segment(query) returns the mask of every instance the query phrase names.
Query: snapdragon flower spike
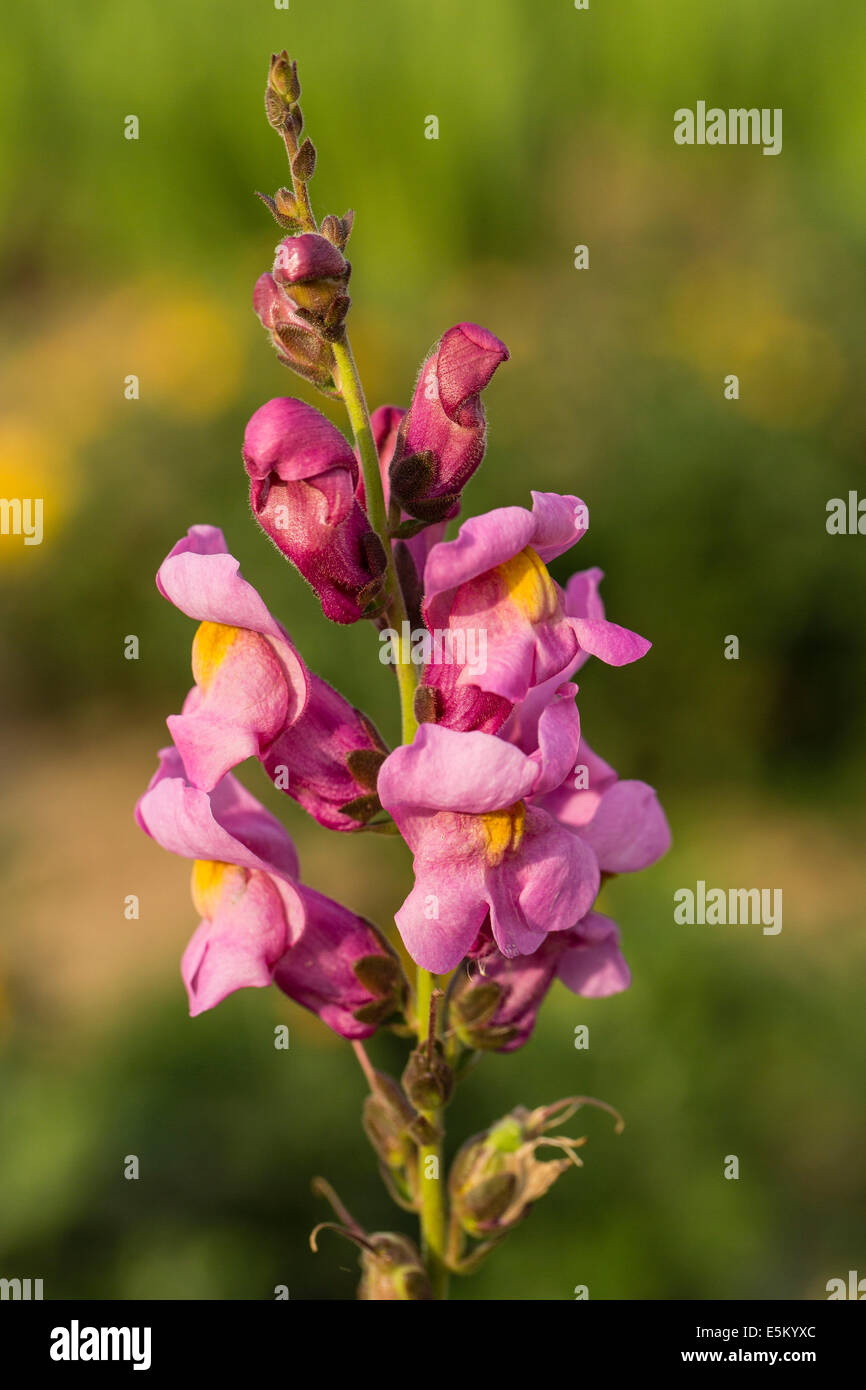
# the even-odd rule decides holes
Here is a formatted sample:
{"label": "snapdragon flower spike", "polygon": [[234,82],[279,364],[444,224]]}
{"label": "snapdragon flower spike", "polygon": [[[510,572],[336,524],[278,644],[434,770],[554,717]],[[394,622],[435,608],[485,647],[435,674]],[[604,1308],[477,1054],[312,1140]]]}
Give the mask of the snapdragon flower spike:
{"label": "snapdragon flower spike", "polygon": [[630,973],[619,947],[619,928],[610,918],[592,910],[571,929],[549,935],[533,954],[506,958],[497,949],[487,928],[483,929],[470,954],[465,970],[456,976],[450,998],[449,1017],[460,1040],[469,1048],[510,1052],[524,1046],[533,1031],[541,1005],[557,977],[575,994],[588,998],[605,997],[624,990],[630,985]]}
{"label": "snapdragon flower spike", "polygon": [[241,577],[237,560],[229,554],[221,530],[208,526],[195,526],[172,548],[155,577],[159,592],[189,617],[199,621],[192,648],[192,666],[195,683],[179,715],[169,716],[167,723],[193,785],[209,791],[225,772],[248,757],[262,755],[279,732],[299,718],[308,698],[308,673],[283,627],[273,618],[255,589]]}
{"label": "snapdragon flower spike", "polygon": [[376,793],[377,772],[389,751],[371,721],[321,678],[311,673],[309,700],[301,717],[277,738],[262,761],[268,775],[277,787],[292,797],[321,824],[333,830],[346,831],[356,830],[381,809]]}
{"label": "snapdragon flower spike", "polygon": [[271,273],[262,274],[256,283],[253,296],[254,309],[263,326],[267,330],[280,361],[329,396],[337,396],[334,356],[330,343],[303,318],[299,315],[293,302]]}
{"label": "snapdragon flower spike", "polygon": [[351,623],[374,612],[385,568],[383,548],[355,496],[359,469],[356,457],[343,435],[313,407],[293,398],[274,398],[254,413],[245,430],[243,459],[251,481],[250,498],[253,513],[266,534],[291,561],[319,596],[325,616],[338,623]]}
{"label": "snapdragon flower spike", "polygon": [[414,855],[415,886],[394,918],[411,957],[424,968],[439,974],[453,969],[470,949],[489,913],[493,938],[505,957],[534,952],[549,932],[566,931],[587,914],[595,899],[600,879],[596,857],[587,844],[530,801],[535,792],[561,780],[563,768],[571,765],[578,735],[574,706],[571,719],[564,719],[559,711],[545,711],[538,759],[527,755],[510,743],[482,732],[461,733],[430,723],[421,725],[412,744],[392,751],[379,772],[378,791],[383,806],[390,812]]}
{"label": "snapdragon flower spike", "polygon": [[[424,614],[428,629],[450,632],[453,650],[480,651],[482,636],[485,650],[484,665],[458,661],[425,667],[421,682],[437,692],[437,721],[449,727],[467,728],[475,703],[489,733],[502,725],[512,706],[523,700],[531,688],[560,676],[571,667],[578,652],[578,640],[562,604],[561,593],[548,572],[545,564],[568,549],[585,534],[585,508],[578,498],[534,491],[532,510],[508,506],[467,520],[454,540],[440,543],[429,552],[424,575]],[[492,710],[471,687],[501,699]]]}
{"label": "snapdragon flower spike", "polygon": [[216,1005],[237,989],[274,984],[345,1038],[358,1039],[372,1035],[378,1024],[402,1006],[406,988],[396,956],[371,923],[299,882],[299,865],[294,845],[282,825],[229,773],[209,794],[190,784],[177,748],[161,750],[159,767],[135,810],[140,827],[167,850],[193,860],[192,897],[203,919],[184,952],[181,969],[192,1017]]}
{"label": "snapdragon flower spike", "polygon": [[409,515],[429,522],[457,515],[462,490],[483,459],[487,427],[480,395],[499,365],[510,357],[506,346],[490,332],[471,323],[462,323],[448,330],[421,369],[410,408],[403,420],[390,468],[391,486],[394,497]]}

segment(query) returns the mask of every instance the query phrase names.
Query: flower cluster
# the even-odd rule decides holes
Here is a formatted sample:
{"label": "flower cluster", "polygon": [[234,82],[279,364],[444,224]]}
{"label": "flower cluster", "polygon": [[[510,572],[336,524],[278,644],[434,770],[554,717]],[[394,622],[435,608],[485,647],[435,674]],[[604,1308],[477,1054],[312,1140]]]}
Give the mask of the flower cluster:
{"label": "flower cluster", "polygon": [[[623,780],[588,744],[580,724],[575,677],[590,657],[617,668],[643,657],[650,643],[604,616],[598,568],[580,570],[561,588],[547,567],[572,549],[588,531],[588,507],[576,496],[534,490],[531,507],[507,506],[470,518],[445,538],[487,444],[483,393],[510,353],[497,336],[470,322],[448,328],[422,366],[407,409],[385,404],[368,416],[346,334],[351,214],[314,223],[306,186],[316,161],[310,139],[300,145],[297,69],[282,54],[272,60],[266,107],[290,154],[293,185],[265,200],[284,232],[272,269],[257,280],[253,305],[282,362],[349,410],[354,444],[309,403],[284,395],[259,406],[246,427],[242,450],[254,520],[315,592],[331,622],[415,627],[449,640],[429,643],[420,670],[403,651],[398,664],[405,741],[391,751],[368,718],[306,666],[286,630],[242,575],[218,528],[196,525],[171,550],[156,574],[159,593],[198,625],[192,641],[192,689],[168,725],[172,740],[136,810],[140,827],[166,849],[193,860],[192,897],[201,920],[183,955],[182,972],[192,1015],[213,1007],[238,988],[274,985],[356,1044],[384,1024],[419,1036],[401,1085],[373,1073],[364,1122],[392,1192],[420,1211],[424,1205],[414,1164],[437,1138],[436,1112],[448,1098],[460,1057],[487,1049],[509,1052],[525,1044],[555,978],[583,997],[609,996],[630,984],[617,925],[595,907],[604,880],[649,866],[669,848],[669,829],[654,791],[641,781]],[[414,886],[394,917],[406,953],[424,973],[452,976],[438,1026],[440,992],[414,1003],[397,953],[381,931],[348,908],[302,884],[296,851],[286,830],[233,775],[247,759],[260,764],[270,782],[330,831],[399,833],[414,857]],[[560,1170],[534,1160],[547,1110],[507,1117],[515,1143],[503,1150],[498,1129],[477,1145],[451,1180],[457,1246],[512,1224]],[[416,1255],[352,1229],[365,1251],[366,1295],[390,1265],[415,1271]],[[495,1176],[503,1199],[492,1216],[482,1201],[479,1173]],[[484,663],[468,658],[478,633],[484,638]]]}
{"label": "flower cluster", "polygon": [[[482,625],[487,637],[487,669],[430,662],[421,670],[416,705],[422,720],[411,744],[389,751],[371,721],[306,666],[287,633],[244,578],[217,528],[196,525],[172,549],[156,575],[159,592],[198,624],[192,645],[193,686],[179,713],[167,720],[174,744],[138,807],[139,823],[166,848],[196,860],[193,895],[204,920],[183,960],[192,1012],[209,1007],[235,988],[273,982],[312,1007],[346,1037],[360,1037],[387,1014],[359,997],[357,962],[390,954],[378,932],[345,909],[299,885],[296,857],[288,835],[230,774],[246,758],[257,759],[273,783],[330,830],[357,830],[388,813],[414,855],[415,887],[394,917],[408,954],[424,969],[443,975],[462,965],[452,993],[455,1029],[469,1046],[511,1049],[527,1039],[546,990],[556,976],[576,992],[597,997],[625,988],[629,980],[616,925],[593,909],[603,876],[640,870],[666,852],[670,834],[654,791],[643,782],[624,780],[590,748],[582,734],[573,677],[591,654],[614,666],[633,661],[649,649],[646,640],[604,618],[597,569],[578,572],[562,590],[545,567],[584,535],[586,509],[577,497],[535,492],[531,511],[509,506],[468,520],[453,541],[437,540],[423,558],[421,533],[408,543],[423,561],[421,613],[430,630]],[[245,461],[261,480],[267,457],[284,461],[285,476],[331,477],[330,496],[339,495],[344,476],[357,488],[358,460],[333,426],[302,402],[280,398],[259,410],[248,428]],[[308,546],[294,561],[328,607],[347,595],[351,565],[337,530],[320,524],[323,490],[302,481],[293,502],[280,502]],[[491,335],[474,329],[464,335],[485,359],[465,350],[460,359],[469,384],[487,368]],[[329,976],[327,1001],[319,958],[330,950],[346,969]],[[350,515],[356,535],[370,530],[363,505],[352,495]],[[302,939],[310,980],[290,951]],[[252,449],[249,440],[263,438],[262,420],[269,420],[266,448]],[[267,504],[255,512],[265,530],[274,511]],[[401,420],[397,439],[411,435]]]}

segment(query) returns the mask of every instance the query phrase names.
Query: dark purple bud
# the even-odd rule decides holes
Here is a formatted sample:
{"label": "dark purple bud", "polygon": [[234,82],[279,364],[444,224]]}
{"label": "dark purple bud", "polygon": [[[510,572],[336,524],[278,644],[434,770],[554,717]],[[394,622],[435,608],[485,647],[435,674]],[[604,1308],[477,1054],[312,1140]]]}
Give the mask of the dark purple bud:
{"label": "dark purple bud", "polygon": [[304,379],[310,381],[323,393],[332,396],[337,394],[334,378],[335,366],[331,346],[312,326],[298,315],[293,303],[271,274],[263,274],[256,283],[253,299],[254,309],[268,333],[280,360]]}
{"label": "dark purple bud", "polygon": [[246,427],[243,451],[244,462],[251,481],[250,499],[254,516],[279,549],[289,558],[318,594],[325,615],[335,622],[350,623],[364,616],[381,584],[381,549],[365,514],[354,495],[359,471],[357,458],[342,434],[313,407],[292,398],[275,398],[256,411]]}
{"label": "dark purple bud", "polygon": [[299,236],[287,237],[278,245],[273,270],[273,276],[277,284],[282,287],[298,309],[306,312],[315,320],[325,320],[333,301],[344,294],[350,266],[338,249],[330,241],[316,233],[303,233]]}
{"label": "dark purple bud", "polygon": [[411,406],[402,424],[390,470],[392,494],[408,514],[432,522],[456,515],[461,491],[483,459],[487,426],[480,395],[498,366],[510,356],[506,346],[492,334],[476,325],[465,323],[448,330],[421,370]]}

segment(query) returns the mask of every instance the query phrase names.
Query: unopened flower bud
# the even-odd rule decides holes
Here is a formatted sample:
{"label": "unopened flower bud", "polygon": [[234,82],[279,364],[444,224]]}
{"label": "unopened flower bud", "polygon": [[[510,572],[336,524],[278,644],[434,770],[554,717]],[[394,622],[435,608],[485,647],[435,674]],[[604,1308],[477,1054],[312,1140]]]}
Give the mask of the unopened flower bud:
{"label": "unopened flower bud", "polygon": [[350,268],[340,251],[326,238],[316,233],[304,233],[298,236],[286,238],[278,245],[273,270],[273,278],[285,292],[298,310],[307,315],[314,322],[329,323],[328,314],[335,299],[344,295]]}
{"label": "unopened flower bud", "polygon": [[300,182],[305,183],[311,179],[315,169],[316,161],[316,150],[311,140],[307,136],[292,161],[292,173]]}
{"label": "unopened flower bud", "polygon": [[287,52],[283,50],[280,54],[272,55],[269,72],[269,86],[282,97],[288,101],[295,102],[300,98],[301,89],[297,74],[297,62],[289,60]]}
{"label": "unopened flower bud", "polygon": [[362,1246],[360,1259],[362,1275],[357,1297],[363,1301],[428,1301],[434,1299],[426,1270],[416,1247],[410,1239],[395,1233],[378,1233],[370,1236],[366,1245]]}
{"label": "unopened flower bud", "polygon": [[311,406],[291,398],[277,398],[265,404],[251,417],[245,432],[243,457],[251,482],[250,502],[257,520],[276,545],[295,565],[319,595],[325,615],[335,622],[349,623],[374,614],[382,586],[385,563],[383,548],[355,494],[359,472],[358,460],[341,433]]}
{"label": "unopened flower bud", "polygon": [[402,1084],[411,1103],[421,1112],[430,1112],[447,1103],[453,1090],[453,1074],[445,1059],[441,1043],[437,1040],[422,1043],[412,1051],[402,1077]]}
{"label": "unopened flower bud", "polygon": [[271,274],[264,274],[256,283],[253,299],[253,306],[261,322],[268,332],[279,359],[304,379],[310,381],[324,394],[331,396],[337,394],[335,382],[335,365],[331,346],[317,330],[299,316],[293,303]]}
{"label": "unopened flower bud", "polygon": [[327,215],[323,220],[320,228],[321,234],[341,250],[345,247],[352,228],[355,213],[351,210],[341,218],[331,214]]}
{"label": "unopened flower bud", "polygon": [[410,409],[404,417],[390,469],[392,496],[409,515],[432,523],[457,514],[461,492],[481,462],[485,448],[486,424],[480,394],[500,364],[510,356],[504,344],[487,330],[465,322],[447,331],[422,367]]}

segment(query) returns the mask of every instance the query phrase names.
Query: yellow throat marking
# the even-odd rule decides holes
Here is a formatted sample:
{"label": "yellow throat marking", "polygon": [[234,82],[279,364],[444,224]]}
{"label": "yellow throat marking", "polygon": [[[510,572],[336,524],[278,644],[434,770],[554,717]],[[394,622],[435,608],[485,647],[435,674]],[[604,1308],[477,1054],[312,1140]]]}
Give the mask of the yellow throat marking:
{"label": "yellow throat marking", "polygon": [[213,680],[230,649],[240,634],[240,629],[236,627],[208,621],[203,621],[197,629],[192,645],[192,671],[196,685],[206,690]]}
{"label": "yellow throat marking", "polygon": [[538,622],[553,616],[557,605],[557,597],[555,587],[546,567],[533,548],[525,547],[520,553],[497,567],[497,572],[502,577],[512,601],[531,622]]}
{"label": "yellow throat marking", "polygon": [[505,810],[480,815],[485,837],[485,852],[488,862],[494,866],[499,865],[507,853],[518,849],[522,840],[525,825],[526,809],[523,801],[519,801]]}
{"label": "yellow throat marking", "polygon": [[213,918],[223,889],[226,873],[240,872],[233,866],[223,862],[195,860],[193,866],[191,884],[191,892],[194,905],[201,917],[209,920]]}

